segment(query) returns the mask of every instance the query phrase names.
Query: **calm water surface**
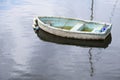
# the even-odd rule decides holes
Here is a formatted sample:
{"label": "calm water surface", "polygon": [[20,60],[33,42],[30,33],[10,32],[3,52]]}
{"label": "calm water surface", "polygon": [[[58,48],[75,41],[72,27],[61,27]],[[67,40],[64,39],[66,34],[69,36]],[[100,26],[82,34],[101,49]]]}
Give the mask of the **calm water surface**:
{"label": "calm water surface", "polygon": [[[120,30],[120,1],[118,0],[64,0],[0,0],[0,80],[120,80]],[[58,44],[51,42],[47,42],[40,39],[34,32],[32,28],[32,24],[33,24],[32,20],[35,16],[39,16],[37,15],[44,16],[62,16],[75,18],[91,20],[95,20],[105,22],[109,22],[113,24],[112,30],[111,33],[112,39],[110,43],[107,48],[89,47],[78,46],[72,45],[68,45]]]}

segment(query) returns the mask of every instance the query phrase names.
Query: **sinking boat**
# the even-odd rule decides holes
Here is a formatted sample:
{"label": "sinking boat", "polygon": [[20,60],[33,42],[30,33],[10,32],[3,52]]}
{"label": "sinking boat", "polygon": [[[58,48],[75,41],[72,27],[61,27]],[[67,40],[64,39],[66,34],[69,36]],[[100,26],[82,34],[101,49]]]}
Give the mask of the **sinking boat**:
{"label": "sinking boat", "polygon": [[99,40],[103,40],[110,34],[112,26],[110,23],[106,23],[102,22],[91,21],[76,19],[71,18],[57,17],[43,17],[39,16],[34,19],[34,23],[33,28],[36,30],[41,29],[49,33],[54,35],[63,37],[67,38],[82,39],[86,39]]}

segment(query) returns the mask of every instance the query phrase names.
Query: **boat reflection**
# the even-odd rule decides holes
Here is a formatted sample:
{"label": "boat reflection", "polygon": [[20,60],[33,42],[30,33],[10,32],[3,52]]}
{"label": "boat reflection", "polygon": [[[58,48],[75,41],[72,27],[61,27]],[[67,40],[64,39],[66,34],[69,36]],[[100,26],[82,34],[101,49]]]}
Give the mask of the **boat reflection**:
{"label": "boat reflection", "polygon": [[44,41],[56,43],[60,44],[73,45],[85,47],[97,47],[104,48],[108,47],[108,46],[111,42],[111,38],[112,40],[111,35],[112,34],[108,35],[108,37],[104,40],[83,40],[79,39],[65,38],[51,34],[44,31],[40,29],[40,31],[39,29],[36,33],[39,38]]}

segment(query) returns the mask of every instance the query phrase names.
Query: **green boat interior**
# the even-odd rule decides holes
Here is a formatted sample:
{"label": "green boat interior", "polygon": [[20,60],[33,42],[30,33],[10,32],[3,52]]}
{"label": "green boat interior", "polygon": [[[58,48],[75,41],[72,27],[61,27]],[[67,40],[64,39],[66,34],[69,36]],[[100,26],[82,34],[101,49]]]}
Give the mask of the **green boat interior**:
{"label": "green boat interior", "polygon": [[108,25],[104,24],[101,24],[93,22],[86,22],[81,20],[71,19],[67,18],[69,19],[64,18],[60,18],[48,17],[39,17],[40,20],[45,24],[47,24],[51,26],[52,27],[66,30],[73,31],[73,32],[76,31],[93,32],[104,32],[106,29]]}

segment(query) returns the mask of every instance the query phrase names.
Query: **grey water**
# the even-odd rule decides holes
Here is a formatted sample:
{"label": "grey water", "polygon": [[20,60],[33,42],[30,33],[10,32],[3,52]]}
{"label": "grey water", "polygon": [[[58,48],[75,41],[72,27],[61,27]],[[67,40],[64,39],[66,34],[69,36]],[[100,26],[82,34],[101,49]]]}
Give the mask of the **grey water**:
{"label": "grey water", "polygon": [[[0,0],[0,80],[120,80],[120,1],[118,0]],[[59,16],[76,18],[81,19],[98,21],[112,23],[111,38],[112,36],[111,41],[108,45],[107,47],[94,47],[88,46],[88,47],[72,45],[62,44],[58,44],[53,42],[45,41],[39,38],[36,34],[32,28],[33,21],[32,21],[35,16]]]}

